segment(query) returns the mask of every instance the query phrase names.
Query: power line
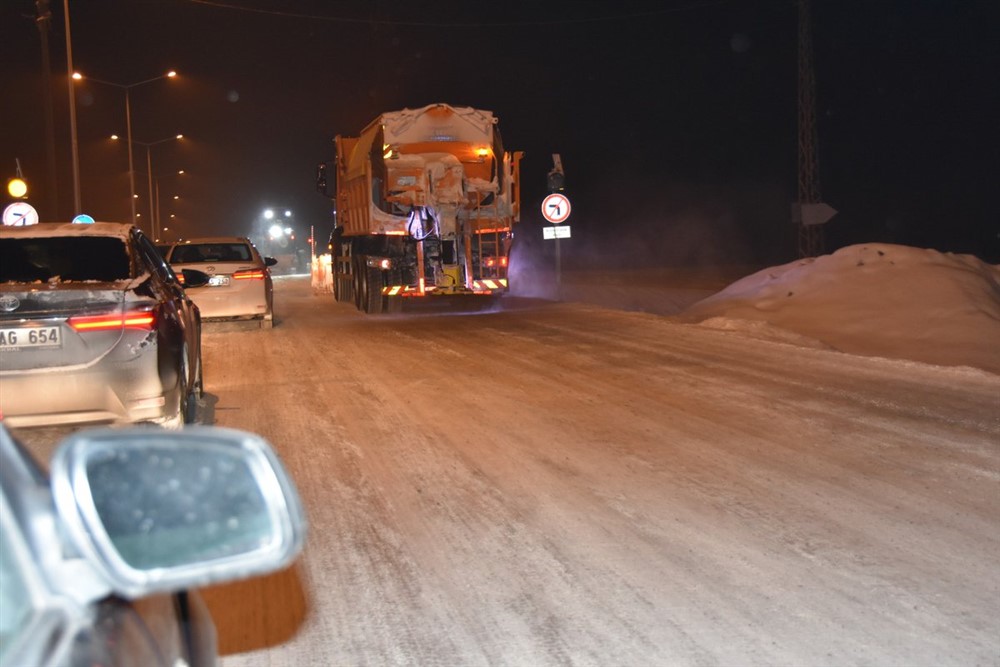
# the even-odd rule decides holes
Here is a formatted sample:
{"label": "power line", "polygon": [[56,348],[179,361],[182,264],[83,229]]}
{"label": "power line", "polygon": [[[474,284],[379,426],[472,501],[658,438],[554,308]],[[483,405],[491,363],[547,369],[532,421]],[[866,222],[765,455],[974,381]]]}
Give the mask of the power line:
{"label": "power line", "polygon": [[454,21],[416,21],[321,15],[263,9],[214,0],[186,0],[191,3],[222,9],[289,18],[314,20],[338,23],[390,25],[404,27],[421,27],[465,29],[491,27],[531,27],[623,21],[684,12],[728,4],[732,0],[696,0],[681,6],[647,11],[605,15],[589,17],[562,17],[558,19],[544,20],[487,22],[481,21],[458,22]]}

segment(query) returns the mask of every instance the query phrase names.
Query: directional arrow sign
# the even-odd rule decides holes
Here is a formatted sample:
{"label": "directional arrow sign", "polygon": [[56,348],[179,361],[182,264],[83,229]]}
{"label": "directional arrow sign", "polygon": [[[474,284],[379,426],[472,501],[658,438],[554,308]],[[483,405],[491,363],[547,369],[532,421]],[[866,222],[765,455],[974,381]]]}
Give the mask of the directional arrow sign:
{"label": "directional arrow sign", "polygon": [[15,202],[4,208],[2,219],[3,225],[10,226],[26,226],[38,223],[39,219],[37,212],[31,205],[26,202]]}
{"label": "directional arrow sign", "polygon": [[544,218],[551,223],[558,224],[564,222],[570,216],[571,206],[569,200],[565,195],[558,193],[554,193],[545,197],[541,207]]}
{"label": "directional arrow sign", "polygon": [[826,203],[805,203],[801,205],[801,223],[804,225],[818,225],[823,224],[830,220],[838,212]]}

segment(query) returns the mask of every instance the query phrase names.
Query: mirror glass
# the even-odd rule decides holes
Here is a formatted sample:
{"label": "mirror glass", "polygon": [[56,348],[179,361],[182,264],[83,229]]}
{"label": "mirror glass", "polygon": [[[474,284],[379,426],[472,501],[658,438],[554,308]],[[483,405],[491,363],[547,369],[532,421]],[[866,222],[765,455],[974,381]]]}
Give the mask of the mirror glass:
{"label": "mirror glass", "polygon": [[113,544],[128,565],[141,570],[172,567],[192,563],[214,561],[251,552],[266,546],[275,540],[280,528],[273,525],[269,510],[246,456],[237,449],[204,443],[193,444],[172,442],[164,445],[124,449],[105,448],[88,453],[86,472],[94,506]]}

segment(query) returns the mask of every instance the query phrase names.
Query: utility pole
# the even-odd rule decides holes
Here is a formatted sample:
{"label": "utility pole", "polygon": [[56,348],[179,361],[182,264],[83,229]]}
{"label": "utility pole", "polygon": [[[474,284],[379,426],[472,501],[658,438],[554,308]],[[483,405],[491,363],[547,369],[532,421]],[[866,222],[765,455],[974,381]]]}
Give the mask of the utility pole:
{"label": "utility pole", "polygon": [[82,213],[80,185],[79,154],[76,118],[75,93],[72,75],[74,71],[73,66],[70,16],[69,9],[69,0],[64,0],[64,18],[66,38],[67,62],[67,80],[69,96],[72,161],[74,192],[74,205],[72,217]]}
{"label": "utility pole", "polygon": [[45,122],[46,134],[47,180],[45,186],[47,212],[45,216],[49,219],[59,219],[58,206],[58,189],[56,163],[54,109],[53,111],[53,92],[51,80],[51,72],[50,51],[48,38],[51,21],[51,12],[49,6],[49,0],[36,0],[36,22],[40,35],[42,63],[43,97],[43,109]]}
{"label": "utility pole", "polygon": [[792,211],[793,222],[798,226],[798,251],[800,257],[813,257],[823,253],[824,247],[823,225],[835,212],[822,219],[830,209],[821,203],[818,169],[815,91],[816,87],[812,51],[812,35],[810,9],[810,0],[799,0],[798,31],[798,200]]}

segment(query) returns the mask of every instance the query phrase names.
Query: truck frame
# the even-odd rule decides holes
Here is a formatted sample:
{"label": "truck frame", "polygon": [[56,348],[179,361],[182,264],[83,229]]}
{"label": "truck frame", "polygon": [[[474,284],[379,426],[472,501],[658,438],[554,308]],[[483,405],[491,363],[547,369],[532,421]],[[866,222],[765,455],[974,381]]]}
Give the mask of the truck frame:
{"label": "truck frame", "polygon": [[397,312],[404,299],[453,295],[493,298],[509,291],[508,268],[514,227],[520,216],[519,164],[524,152],[505,153],[493,112],[441,103],[381,114],[355,137],[336,135],[334,161],[318,165],[317,190],[334,200],[334,229],[329,241],[333,293],[338,301],[351,302],[366,313]]}

